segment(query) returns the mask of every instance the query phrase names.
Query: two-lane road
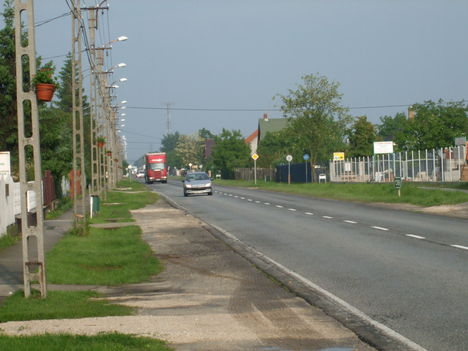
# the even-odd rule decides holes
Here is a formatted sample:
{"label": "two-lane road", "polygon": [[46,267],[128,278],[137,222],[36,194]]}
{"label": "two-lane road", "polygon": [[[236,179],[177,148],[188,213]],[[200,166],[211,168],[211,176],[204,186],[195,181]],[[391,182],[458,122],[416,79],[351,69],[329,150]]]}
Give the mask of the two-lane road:
{"label": "two-lane road", "polygon": [[154,184],[154,189],[165,194],[200,218],[229,232],[248,245],[342,299],[374,319],[429,350],[468,350],[468,220],[427,215],[379,208],[353,203],[315,199],[292,195],[236,188],[215,187],[214,196],[196,196],[183,198],[181,182],[171,181],[167,184]]}

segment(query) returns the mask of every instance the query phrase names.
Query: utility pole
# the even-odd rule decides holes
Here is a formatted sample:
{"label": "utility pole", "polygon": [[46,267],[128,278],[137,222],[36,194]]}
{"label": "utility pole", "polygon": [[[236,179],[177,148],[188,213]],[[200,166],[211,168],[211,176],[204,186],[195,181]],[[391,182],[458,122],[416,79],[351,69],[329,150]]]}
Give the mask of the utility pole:
{"label": "utility pole", "polygon": [[165,103],[166,107],[166,129],[167,135],[169,135],[171,131],[171,113],[170,108],[172,104],[173,103]]}
{"label": "utility pole", "polygon": [[[72,0],[73,5],[72,22],[72,101],[73,107],[72,112],[73,116],[72,120],[73,126],[73,177],[74,209],[75,223],[80,220],[84,220],[86,216],[86,184],[85,169],[84,146],[84,140],[83,105],[82,78],[82,65],[81,52],[82,50],[81,35],[83,29],[82,24],[82,20],[80,4],[80,0]],[[81,185],[81,198],[78,197],[79,185]]]}
{"label": "utility pole", "polygon": [[[22,241],[24,288],[25,297],[29,297],[31,293],[31,284],[35,281],[39,281],[41,297],[45,298],[47,294],[43,234],[43,215],[42,206],[43,202],[42,187],[42,177],[38,109],[36,96],[31,85],[32,78],[36,73],[34,10],[33,0],[15,0],[15,41],[16,63],[16,82],[18,125],[19,166],[21,202],[21,219]],[[34,191],[36,198],[36,223],[28,225],[27,191]],[[26,149],[33,153],[34,177],[33,182],[27,182],[26,171],[26,164],[29,163],[26,157]],[[24,63],[26,58],[29,65],[29,90],[25,92],[23,87],[25,68]],[[31,127],[25,123],[25,109],[29,104],[30,110]],[[23,12],[27,15],[27,31],[22,28],[21,16]],[[23,41],[22,33],[27,36],[26,45],[22,46]],[[31,239],[35,239],[36,245],[31,244]],[[26,127],[33,129],[26,131]]]}
{"label": "utility pole", "polygon": [[[88,20],[91,64],[90,87],[90,138],[91,174],[90,195],[96,195],[101,193],[100,169],[99,154],[100,151],[97,146],[98,120],[98,89],[97,85],[98,81],[98,75],[102,73],[99,69],[100,65],[97,63],[96,56],[96,42],[95,35],[98,27],[97,18],[97,14],[99,10],[107,10],[108,7],[95,6],[97,7],[88,7],[81,10],[88,10]],[[91,207],[90,212],[92,213],[93,209]]]}

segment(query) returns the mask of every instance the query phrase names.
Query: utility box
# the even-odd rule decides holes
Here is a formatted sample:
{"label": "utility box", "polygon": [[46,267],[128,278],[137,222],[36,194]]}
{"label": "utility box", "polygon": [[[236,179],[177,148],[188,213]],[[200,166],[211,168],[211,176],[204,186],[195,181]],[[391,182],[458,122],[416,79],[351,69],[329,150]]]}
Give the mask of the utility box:
{"label": "utility box", "polygon": [[94,215],[95,214],[100,211],[100,199],[98,195],[92,195],[90,196],[91,206],[91,217],[90,215],[91,219]]}

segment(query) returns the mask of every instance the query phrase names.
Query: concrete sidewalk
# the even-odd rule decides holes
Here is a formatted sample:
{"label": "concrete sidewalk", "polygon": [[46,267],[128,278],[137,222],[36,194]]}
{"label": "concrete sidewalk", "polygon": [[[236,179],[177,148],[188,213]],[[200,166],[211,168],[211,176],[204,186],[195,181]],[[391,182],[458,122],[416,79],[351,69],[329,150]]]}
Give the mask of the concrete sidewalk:
{"label": "concrete sidewalk", "polygon": [[[22,244],[21,241],[12,246],[0,251],[0,301],[16,290],[23,288],[22,248]],[[49,251],[72,226],[73,222],[73,211],[69,210],[57,219],[44,221],[44,248],[45,252]]]}

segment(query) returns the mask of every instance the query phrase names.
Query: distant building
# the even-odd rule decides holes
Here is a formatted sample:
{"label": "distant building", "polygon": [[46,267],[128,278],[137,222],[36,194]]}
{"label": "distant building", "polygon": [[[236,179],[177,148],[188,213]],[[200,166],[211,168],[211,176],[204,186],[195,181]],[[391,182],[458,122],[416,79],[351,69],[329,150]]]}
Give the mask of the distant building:
{"label": "distant building", "polygon": [[245,139],[245,141],[249,146],[251,150],[251,154],[256,153],[258,145],[258,129],[257,129]]}
{"label": "distant building", "polygon": [[258,145],[260,144],[263,139],[264,139],[268,132],[277,132],[282,130],[286,128],[288,124],[288,119],[286,118],[269,119],[267,114],[264,114],[263,118],[259,119],[258,128]]}
{"label": "distant building", "polygon": [[245,140],[245,141],[250,147],[252,154],[257,152],[258,147],[263,139],[264,139],[268,132],[277,132],[282,130],[287,127],[288,123],[288,119],[284,118],[270,119],[267,114],[263,114],[263,118],[259,119],[258,124],[258,129],[249,135]]}

